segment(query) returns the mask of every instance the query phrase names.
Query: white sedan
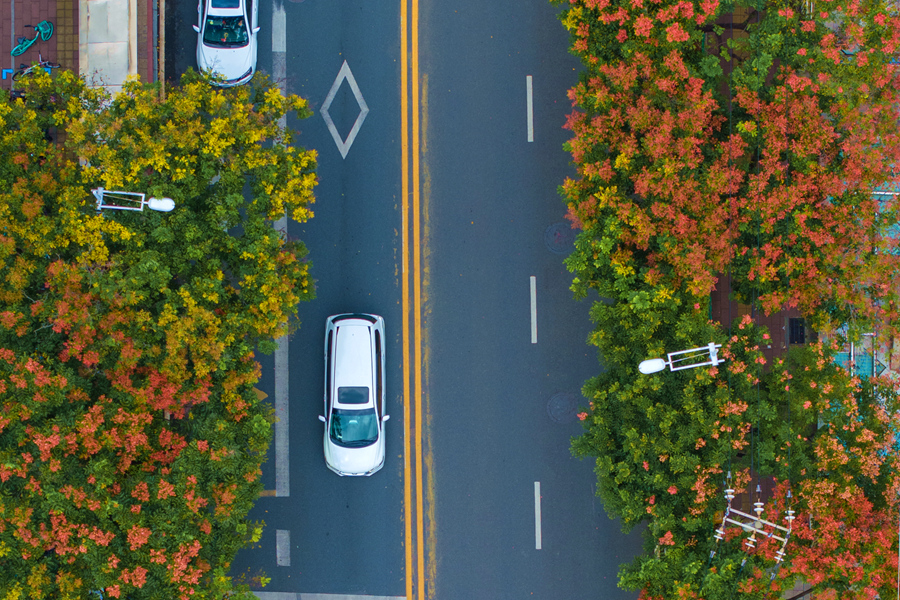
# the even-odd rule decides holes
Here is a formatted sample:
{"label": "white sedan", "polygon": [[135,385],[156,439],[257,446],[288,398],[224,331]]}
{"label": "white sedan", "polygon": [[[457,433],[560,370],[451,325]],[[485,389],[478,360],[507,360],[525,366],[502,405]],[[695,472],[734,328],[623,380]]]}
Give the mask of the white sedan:
{"label": "white sedan", "polygon": [[252,77],[256,69],[257,55],[257,35],[260,29],[257,25],[257,14],[258,0],[250,0],[253,8],[248,11],[247,0],[201,0],[198,4],[198,24],[192,27],[198,33],[197,54],[197,61],[199,69],[204,72],[208,70],[223,77],[214,84],[229,87],[247,83]]}
{"label": "white sedan", "polygon": [[383,468],[385,456],[384,422],[390,418],[384,413],[385,403],[384,322],[382,317],[368,314],[342,314],[329,317],[326,321],[325,348],[325,393],[324,404],[325,414],[318,417],[325,424],[324,441],[325,462],[329,469],[342,476],[357,476],[370,475]]}

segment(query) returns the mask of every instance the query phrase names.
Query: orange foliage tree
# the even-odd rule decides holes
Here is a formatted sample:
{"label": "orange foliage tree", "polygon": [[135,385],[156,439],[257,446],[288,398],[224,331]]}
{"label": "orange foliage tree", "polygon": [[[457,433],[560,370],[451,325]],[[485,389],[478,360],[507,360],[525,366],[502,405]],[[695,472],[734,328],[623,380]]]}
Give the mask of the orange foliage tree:
{"label": "orange foliage tree", "polygon": [[[854,0],[817,2],[812,13],[779,1],[761,5],[685,0],[637,1],[573,0],[561,16],[573,37],[573,51],[587,67],[569,96],[575,107],[566,125],[575,135],[568,145],[579,174],[563,184],[574,224],[608,241],[604,253],[635,266],[649,282],[670,280],[701,296],[715,288],[718,274],[732,270],[738,294],[769,312],[787,305],[797,307],[823,329],[849,323],[865,332],[877,321],[897,333],[898,288],[893,283],[900,268],[900,255],[891,227],[899,220],[897,195],[873,195],[873,190],[900,191],[894,169],[900,158],[898,72],[892,63],[900,42],[900,15],[883,3]],[[750,11],[743,37],[727,36],[728,14],[743,8]],[[717,38],[724,57],[708,53]]]}
{"label": "orange foliage tree", "polygon": [[[900,42],[900,13],[885,2],[848,1],[739,3],[714,0],[568,0],[559,15],[585,68],[570,95],[574,107],[565,125],[574,135],[567,145],[578,173],[561,185],[573,226],[581,231],[566,265],[575,273],[573,289],[578,297],[593,289],[606,299],[590,308],[595,325],[590,341],[600,349],[605,369],[583,387],[589,403],[585,433],[572,444],[576,454],[595,458],[599,492],[608,511],[628,528],[647,522],[647,552],[622,568],[620,584],[654,598],[773,597],[803,577],[825,596],[863,598],[895,595],[897,531],[900,409],[893,382],[861,383],[833,363],[835,348],[822,344],[788,352],[781,364],[767,365],[759,350],[766,334],[747,321],[724,329],[708,320],[710,295],[722,273],[731,272],[735,296],[762,312],[795,306],[822,332],[846,326],[851,337],[868,330],[897,336],[900,260],[894,228],[898,218],[896,165],[900,157],[898,75],[892,63]],[[729,468],[739,490],[764,478],[777,482],[779,493],[765,505],[767,518],[779,521],[789,488],[797,518],[783,567],[775,571],[773,539],[749,551],[733,529],[717,547],[712,538],[725,504],[721,492]],[[723,367],[645,376],[635,366],[643,359],[711,342],[723,342]]]}
{"label": "orange foliage tree", "polygon": [[[305,247],[272,228],[272,221],[286,214],[299,221],[309,218],[315,175],[315,153],[291,145],[291,132],[278,123],[291,110],[304,117],[310,114],[302,98],[285,96],[263,78],[244,88],[218,90],[191,72],[161,101],[153,90],[131,81],[111,100],[67,72],[54,80],[42,75],[27,83],[25,99],[0,103],[0,376],[0,598],[84,598],[90,590],[102,590],[105,597],[219,598],[242,591],[226,574],[237,549],[260,538],[261,524],[244,520],[262,488],[260,468],[272,436],[273,413],[252,391],[260,375],[253,349],[273,349],[274,338],[285,333],[297,302],[313,297]],[[91,188],[144,192],[176,201],[174,211],[96,211]],[[66,132],[64,145],[47,143],[40,131],[51,124]]]}

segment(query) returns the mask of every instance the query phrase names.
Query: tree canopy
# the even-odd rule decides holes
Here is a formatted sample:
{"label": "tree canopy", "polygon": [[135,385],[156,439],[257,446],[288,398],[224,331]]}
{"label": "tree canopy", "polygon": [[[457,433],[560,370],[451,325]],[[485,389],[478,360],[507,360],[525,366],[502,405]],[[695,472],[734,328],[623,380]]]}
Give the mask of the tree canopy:
{"label": "tree canopy", "polygon": [[[645,527],[646,552],[621,570],[619,584],[648,598],[774,597],[802,578],[824,597],[858,598],[889,597],[896,593],[898,515],[900,404],[896,382],[886,378],[862,381],[835,364],[836,343],[874,329],[885,337],[898,335],[897,195],[898,119],[898,75],[892,64],[900,37],[900,15],[891,3],[850,1],[748,3],[677,0],[569,0],[559,15],[585,68],[570,95],[573,107],[566,124],[574,136],[567,144],[578,174],[561,185],[573,226],[580,230],[568,264],[577,298],[598,292],[590,312],[596,328],[588,341],[598,347],[603,371],[586,383],[585,433],[572,442],[576,455],[595,458],[599,492],[610,516],[620,518],[624,528]],[[824,335],[822,341],[791,349],[770,365],[760,349],[770,344],[769,333],[748,315],[730,324],[710,321],[710,294],[729,273],[735,299],[752,306],[752,315],[796,307]],[[783,563],[775,559],[780,546],[771,536],[748,548],[749,532],[731,525],[715,540],[726,506],[722,491],[729,485],[750,501],[764,501],[764,519],[792,528]],[[713,342],[722,344],[723,365],[643,376],[636,369],[641,360]]]}
{"label": "tree canopy", "polygon": [[[719,2],[575,0],[561,15],[573,38],[573,51],[587,65],[579,84],[569,92],[575,107],[566,126],[576,135],[568,144],[580,176],[564,184],[573,222],[587,230],[599,228],[615,246],[608,250],[621,264],[633,264],[650,282],[668,279],[700,296],[714,290],[718,274],[732,270],[739,295],[771,312],[787,304],[798,308],[824,329],[850,322],[864,332],[876,320],[896,334],[898,291],[893,284],[900,262],[891,226],[898,221],[897,195],[873,195],[872,190],[899,191],[893,167],[900,157],[898,73],[892,63],[900,36],[900,17],[890,3],[832,0],[808,4]],[[742,31],[727,27],[735,12],[746,16]]]}
{"label": "tree canopy", "polygon": [[[42,73],[25,83],[25,98],[0,103],[0,481],[0,599],[85,598],[91,590],[103,590],[105,598],[220,598],[237,590],[227,572],[237,548],[260,537],[261,525],[245,518],[262,488],[260,468],[272,436],[273,412],[252,390],[260,375],[253,350],[271,351],[276,337],[285,333],[297,303],[314,295],[304,245],[273,229],[272,222],[285,214],[301,222],[312,216],[316,153],[292,145],[292,132],[278,123],[290,111],[302,118],[311,114],[304,99],[283,94],[261,76],[251,86],[221,90],[190,71],[161,101],[156,89],[131,81],[112,99],[65,71],[53,80]],[[173,212],[97,210],[91,189],[100,187],[174,199]],[[51,125],[64,132],[62,143],[48,143],[42,131]]]}

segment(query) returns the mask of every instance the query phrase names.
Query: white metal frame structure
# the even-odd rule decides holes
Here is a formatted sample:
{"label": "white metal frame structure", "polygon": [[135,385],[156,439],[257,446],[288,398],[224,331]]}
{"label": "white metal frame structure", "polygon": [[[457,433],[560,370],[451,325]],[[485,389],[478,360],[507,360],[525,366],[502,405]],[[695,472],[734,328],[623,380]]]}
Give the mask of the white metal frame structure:
{"label": "white metal frame structure", "polygon": [[[731,475],[730,470],[727,477],[729,487],[725,491],[727,506],[720,525],[715,534],[716,546],[724,539],[726,527],[730,525],[738,526],[746,532],[752,532],[749,538],[745,539],[744,543],[749,551],[755,547],[757,542],[757,533],[766,539],[773,538],[781,542],[781,546],[775,554],[775,563],[781,563],[784,559],[786,547],[790,538],[795,512],[791,508],[786,509],[784,519],[787,523],[787,527],[762,519],[763,504],[760,500],[754,503],[755,516],[748,514],[733,507],[732,502],[735,497],[735,490],[730,487],[731,481]],[[710,558],[715,555],[716,550],[712,550]],[[787,497],[792,498],[789,490]]]}
{"label": "white metal frame structure", "polygon": [[[140,211],[142,212],[145,206],[152,210],[163,212],[168,212],[174,209],[175,205],[171,198],[156,198],[154,197],[146,198],[146,194],[137,192],[112,191],[101,188],[92,189],[92,192],[97,201],[97,212],[106,209]],[[137,206],[124,206],[119,203],[137,203]],[[117,204],[106,204],[108,200]]]}
{"label": "white metal frame structure", "polygon": [[[672,371],[682,370],[704,366],[717,366],[726,360],[718,358],[718,350],[722,345],[711,342],[706,346],[666,354],[668,359],[656,358],[642,361],[639,366],[639,371],[644,374],[652,374],[663,370],[667,367]],[[700,360],[702,362],[687,362]]]}

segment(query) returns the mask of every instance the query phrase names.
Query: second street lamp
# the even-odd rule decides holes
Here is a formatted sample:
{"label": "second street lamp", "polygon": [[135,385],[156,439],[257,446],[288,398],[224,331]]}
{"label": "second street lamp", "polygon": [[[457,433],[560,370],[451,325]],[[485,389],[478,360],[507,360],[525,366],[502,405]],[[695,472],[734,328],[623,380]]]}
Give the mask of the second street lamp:
{"label": "second street lamp", "polygon": [[656,358],[645,360],[640,363],[639,370],[642,374],[650,374],[665,370],[667,366],[671,371],[680,370],[710,365],[715,367],[725,361],[719,358],[717,353],[721,345],[710,342],[707,346],[669,353],[666,359]]}

